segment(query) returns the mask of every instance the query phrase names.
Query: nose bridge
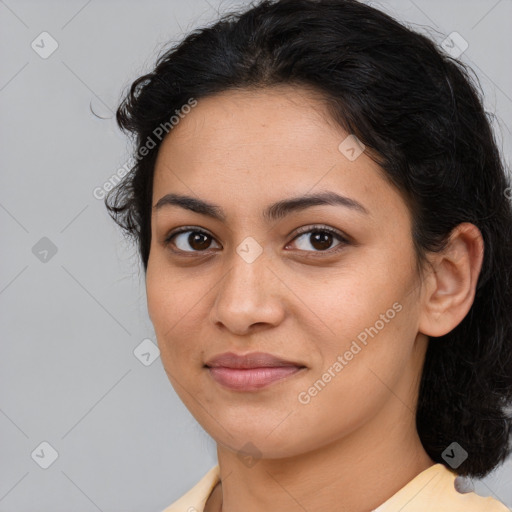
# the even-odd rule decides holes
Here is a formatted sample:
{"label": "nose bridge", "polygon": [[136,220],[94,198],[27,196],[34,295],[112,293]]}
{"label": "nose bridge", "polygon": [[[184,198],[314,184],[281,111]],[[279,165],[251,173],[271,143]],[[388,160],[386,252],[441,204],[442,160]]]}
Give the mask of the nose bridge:
{"label": "nose bridge", "polygon": [[254,249],[243,242],[236,248],[236,252],[232,255],[230,269],[221,283],[219,292],[223,295],[224,298],[233,299],[239,304],[248,303],[250,302],[256,304],[258,301],[268,299],[268,290],[266,290],[267,273],[270,271],[267,268],[267,263],[263,254],[254,257]]}
{"label": "nose bridge", "polygon": [[256,247],[252,241],[244,240],[232,254],[229,270],[220,281],[214,306],[214,316],[216,321],[220,321],[227,327],[235,331],[243,332],[254,323],[276,323],[282,314],[282,305],[280,305],[275,293],[275,287],[272,283],[276,278],[268,267],[268,262],[261,248],[256,255]]}

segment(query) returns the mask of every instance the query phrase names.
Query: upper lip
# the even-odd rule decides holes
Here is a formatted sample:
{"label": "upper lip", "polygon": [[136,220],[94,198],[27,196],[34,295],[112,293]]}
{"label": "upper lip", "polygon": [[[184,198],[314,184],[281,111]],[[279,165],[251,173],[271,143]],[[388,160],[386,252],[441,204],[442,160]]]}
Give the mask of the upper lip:
{"label": "upper lip", "polygon": [[292,366],[303,367],[304,365],[277,357],[271,354],[262,352],[254,352],[242,355],[240,355],[230,352],[226,352],[212,358],[205,363],[205,366],[214,367],[243,368],[275,367]]}

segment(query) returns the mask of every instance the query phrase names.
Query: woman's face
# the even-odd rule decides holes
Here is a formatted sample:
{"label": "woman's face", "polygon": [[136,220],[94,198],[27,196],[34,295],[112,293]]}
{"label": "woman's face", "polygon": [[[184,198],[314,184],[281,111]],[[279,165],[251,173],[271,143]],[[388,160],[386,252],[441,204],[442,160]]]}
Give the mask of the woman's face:
{"label": "woman's face", "polygon": [[[409,212],[400,194],[383,178],[377,165],[340,129],[327,122],[319,103],[305,91],[283,87],[256,91],[225,92],[199,101],[162,142],[155,168],[152,219],[152,238],[146,278],[148,306],[165,369],[176,391],[198,422],[220,445],[236,451],[242,448],[262,457],[275,458],[305,453],[364,429],[377,429],[378,419],[411,421],[427,336],[418,333],[420,309]],[[269,370],[263,375],[282,378],[262,386],[262,370],[210,370],[205,363],[226,351],[241,355],[261,351],[299,366]],[[327,192],[348,198],[345,202],[273,207],[276,203]],[[162,200],[168,194],[192,197],[196,201],[215,205],[219,218]],[[214,378],[220,374],[241,384],[234,388]],[[164,243],[172,233],[183,226],[189,230]]]}

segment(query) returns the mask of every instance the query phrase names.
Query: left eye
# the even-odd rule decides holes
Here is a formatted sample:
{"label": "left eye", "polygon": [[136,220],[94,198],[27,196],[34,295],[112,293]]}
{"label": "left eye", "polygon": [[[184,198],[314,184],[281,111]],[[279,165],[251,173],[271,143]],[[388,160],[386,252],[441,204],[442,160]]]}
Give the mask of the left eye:
{"label": "left eye", "polygon": [[309,250],[304,248],[308,243],[318,251],[311,251],[313,252],[328,252],[333,241],[333,239],[338,239],[340,243],[333,247],[339,248],[337,250],[348,244],[347,239],[338,232],[330,228],[324,227],[316,227],[302,232],[293,239],[299,241],[302,239],[307,241],[300,250]]}
{"label": "left eye", "polygon": [[[330,249],[334,239],[338,239],[339,243],[335,247],[337,251],[350,242],[339,232],[331,228],[322,227],[314,227],[307,230],[302,230],[292,241],[302,241],[302,247],[298,248],[307,252],[326,252]],[[199,229],[188,229],[184,228],[179,231],[170,234],[164,241],[164,246],[173,245],[179,250],[177,252],[204,252],[211,248],[211,242],[215,239],[208,233]],[[316,251],[311,251],[307,249],[308,242]],[[187,243],[192,250],[186,249]]]}

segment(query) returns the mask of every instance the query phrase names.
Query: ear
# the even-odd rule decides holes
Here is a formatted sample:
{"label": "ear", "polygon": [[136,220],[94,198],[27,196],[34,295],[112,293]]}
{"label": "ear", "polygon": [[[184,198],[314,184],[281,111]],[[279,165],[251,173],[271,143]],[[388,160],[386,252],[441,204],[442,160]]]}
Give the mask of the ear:
{"label": "ear", "polygon": [[463,319],[470,309],[474,299],[476,286],[483,260],[484,244],[480,230],[473,224],[466,222],[458,225],[452,231],[446,248],[440,253],[432,252],[429,256],[431,271],[425,276],[421,299],[421,311],[418,330],[428,336],[438,337],[446,334],[455,328]]}

